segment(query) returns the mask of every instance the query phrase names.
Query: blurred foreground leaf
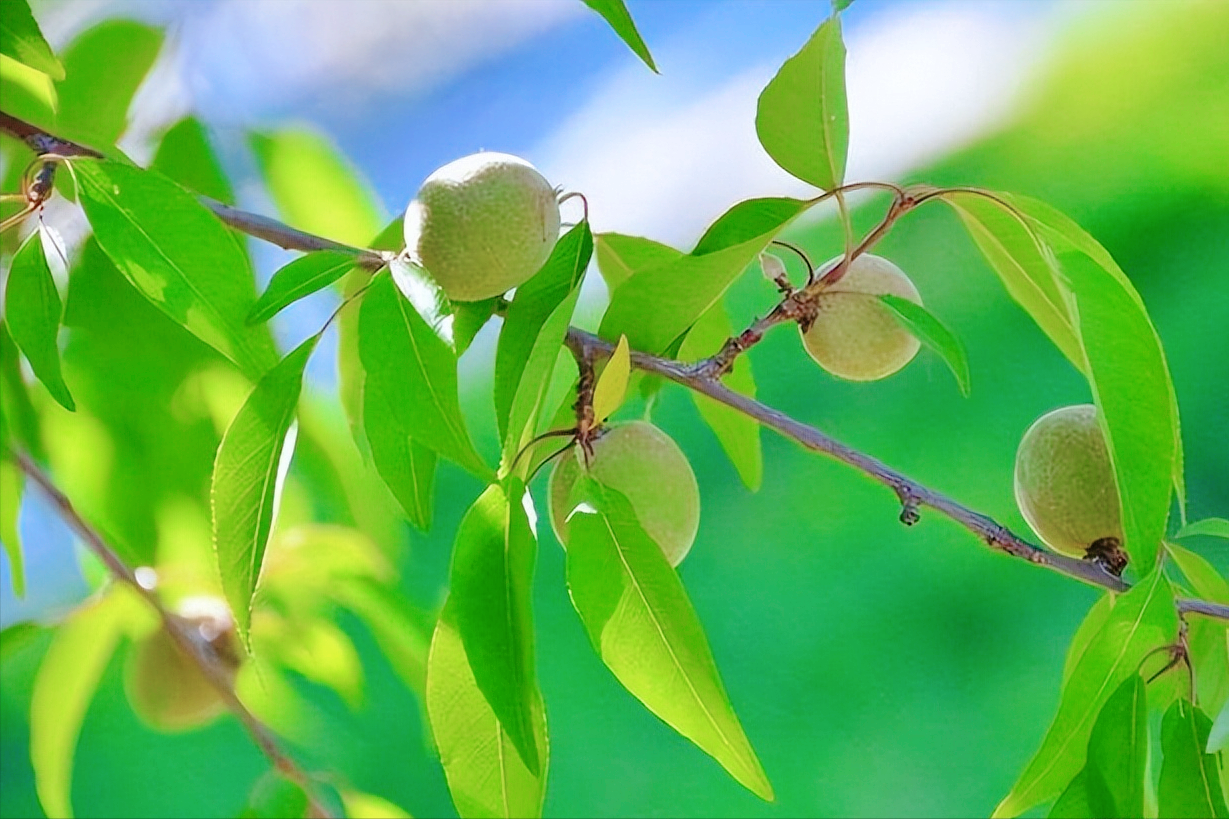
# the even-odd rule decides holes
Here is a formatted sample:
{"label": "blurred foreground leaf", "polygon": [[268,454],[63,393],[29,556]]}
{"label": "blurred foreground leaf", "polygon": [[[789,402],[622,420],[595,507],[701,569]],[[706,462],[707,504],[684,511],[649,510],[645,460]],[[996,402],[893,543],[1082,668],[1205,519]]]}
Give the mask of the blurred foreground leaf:
{"label": "blurred foreground leaf", "polygon": [[0,54],[4,54],[57,80],[64,80],[64,69],[43,36],[26,0],[6,0],[3,14],[0,18]]}
{"label": "blurred foreground leaf", "polygon": [[42,239],[43,232],[40,228],[29,235],[12,260],[5,292],[4,312],[13,340],[26,356],[35,374],[57,402],[70,411],[77,409],[75,403],[63,379],[57,338],[63,314],[62,303],[48,264]]}

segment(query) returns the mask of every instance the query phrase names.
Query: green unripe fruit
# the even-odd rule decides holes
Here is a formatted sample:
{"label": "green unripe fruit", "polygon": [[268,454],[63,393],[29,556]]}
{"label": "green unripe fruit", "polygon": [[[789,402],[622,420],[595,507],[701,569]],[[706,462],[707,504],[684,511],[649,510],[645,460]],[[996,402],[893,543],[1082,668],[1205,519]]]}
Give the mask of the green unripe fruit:
{"label": "green unripe fruit", "polygon": [[537,272],[550,255],[559,235],[560,217],[556,191],[531,164],[515,156],[494,152],[482,152],[458,159],[438,169],[427,178],[405,214],[404,233],[407,247],[453,301],[476,301],[498,296],[524,283]]}
{"label": "green unripe fruit", "polygon": [[[589,470],[598,481],[626,496],[644,530],[657,543],[672,567],[679,565],[692,547],[698,528],[700,499],[696,478],[685,456],[674,441],[658,428],[643,420],[610,426],[592,442],[593,455]],[[548,503],[552,526],[560,542],[566,546],[568,539],[569,498],[583,471],[582,455],[578,448],[564,454],[554,468],[549,482]]]}
{"label": "green unripe fruit", "polygon": [[1114,475],[1105,440],[1097,420],[1095,405],[1078,405],[1056,409],[1042,416],[1025,432],[1016,455],[1014,482],[1016,500],[1021,513],[1039,537],[1055,551],[1075,557],[1084,557],[1091,546],[1110,537],[1121,544],[1122,532],[1119,502]]}
{"label": "green unripe fruit", "polygon": [[[890,309],[877,299],[881,295],[894,295],[922,305],[920,295],[908,277],[893,263],[879,256],[864,254],[854,259],[845,274],[829,289],[822,292],[816,299],[817,317],[802,336],[807,353],[827,372],[844,379],[855,381],[869,381],[883,378],[903,368],[918,352],[921,343],[902,326]],[[824,265],[815,275],[822,275],[837,265],[843,257],[836,257]]]}
{"label": "green unripe fruit", "polygon": [[[190,730],[204,725],[226,710],[226,705],[194,660],[183,651],[164,628],[160,628],[139,643],[129,655],[125,670],[125,689],[130,704],[141,719],[155,729],[169,732]],[[239,664],[233,619],[224,601],[214,597],[185,598],[177,608],[177,614],[199,640],[211,646],[218,661],[233,675]]]}

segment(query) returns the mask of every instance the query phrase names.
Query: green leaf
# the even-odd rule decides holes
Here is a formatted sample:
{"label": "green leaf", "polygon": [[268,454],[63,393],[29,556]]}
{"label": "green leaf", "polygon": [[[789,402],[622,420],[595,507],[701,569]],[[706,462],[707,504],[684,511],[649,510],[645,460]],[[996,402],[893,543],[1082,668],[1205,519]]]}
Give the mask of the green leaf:
{"label": "green leaf", "polygon": [[1201,597],[1207,600],[1229,605],[1229,582],[1202,556],[1175,544],[1167,543],[1166,548],[1173,560],[1185,576],[1191,588]]}
{"label": "green leaf", "polygon": [[291,430],[302,387],[303,371],[318,339],[314,335],[289,354],[259,381],[227,429],[217,452],[211,484],[211,500],[214,544],[224,592],[234,614],[240,634],[246,639],[251,615],[252,599],[260,573],[269,536],[276,514],[281,488],[294,447],[294,435]]}
{"label": "green leaf", "polygon": [[1215,754],[1206,752],[1212,722],[1199,708],[1184,700],[1177,700],[1167,710],[1162,721],[1161,740],[1163,759],[1158,790],[1158,807],[1160,817],[1207,817],[1211,819],[1229,816],[1218,772],[1218,762]]}
{"label": "green leaf", "polygon": [[611,303],[601,324],[600,335],[608,340],[616,340],[625,333],[633,350],[656,354],[666,349],[720,299],[730,285],[784,227],[804,210],[808,203],[799,200],[778,198],[750,200],[735,205],[710,228],[692,253],[640,271],[620,285],[612,294]]}
{"label": "green leaf", "polygon": [[494,315],[502,298],[495,297],[490,299],[474,302],[458,302],[453,304],[453,320],[452,329],[457,355],[461,356],[469,347],[476,335]]}
{"label": "green leaf", "polygon": [[759,96],[756,119],[757,136],[766,151],[779,166],[796,177],[825,190],[831,190],[843,184],[849,141],[849,129],[845,79],[846,50],[842,40],[840,19],[834,15],[822,24],[798,53],[788,59]]}
{"label": "green leaf", "polygon": [[392,667],[408,688],[421,696],[425,695],[427,667],[433,624],[424,612],[418,610],[396,589],[370,578],[355,578],[336,586],[334,594],[341,604],[358,616],[370,631],[381,651]]}
{"label": "green leaf", "polygon": [[435,474],[438,457],[435,451],[410,437],[410,431],[402,427],[403,415],[394,412],[376,396],[371,396],[364,404],[364,425],[374,464],[381,478],[393,494],[409,521],[417,528],[423,531],[429,530],[432,524]]}
{"label": "green leaf", "polygon": [[450,575],[449,604],[455,612],[457,625],[476,683],[517,750],[528,771],[536,777],[541,771],[541,755],[536,743],[534,708],[539,696],[534,667],[533,624],[531,610],[532,581],[537,545],[521,503],[525,485],[511,478],[506,490],[499,485],[490,485],[464,516],[457,531]]}
{"label": "green leaf", "polygon": [[342,790],[341,795],[347,819],[411,819],[410,814],[398,806],[380,797],[354,790]]}
{"label": "green leaf", "polygon": [[[37,125],[53,128],[55,124],[55,111],[58,105],[58,97],[55,84],[47,75],[0,53],[0,95],[5,113],[15,116]],[[6,188],[15,187],[16,180],[28,161],[33,157],[33,152],[20,149],[16,152],[20,158],[6,158],[7,169],[5,183]],[[6,217],[18,209],[19,205],[6,203],[5,207],[13,209],[4,213]]]}
{"label": "green leaf", "polygon": [[548,746],[545,713],[540,695],[533,703],[533,728],[538,755],[535,775],[522,761],[508,733],[500,722],[478,686],[458,628],[455,608],[450,599],[444,606],[431,643],[426,683],[426,703],[432,731],[456,809],[463,819],[484,819],[488,817],[540,817],[542,812],[548,763]]}
{"label": "green leaf", "polygon": [[251,379],[259,378],[277,359],[267,328],[246,326],[245,320],[255,300],[254,279],[250,261],[234,235],[190,194],[160,174],[111,161],[82,160],[73,165],[80,184],[81,201],[98,242],[115,265],[142,294],[167,315],[235,362]]}
{"label": "green leaf", "polygon": [[593,409],[596,423],[603,423],[623,402],[631,372],[630,365],[630,356],[626,336],[621,336],[617,345],[596,383],[593,395]]}
{"label": "green leaf", "polygon": [[229,205],[235,204],[233,190],[211,146],[205,127],[194,117],[189,116],[178,121],[163,136],[151,167],[191,191],[202,194]]}
{"label": "green leaf", "polygon": [[[475,451],[461,413],[458,394],[456,355],[449,346],[403,296],[390,278],[386,277],[370,286],[363,298],[359,315],[359,351],[364,370],[363,409],[364,424],[379,423],[430,448],[484,479],[490,476],[490,470]],[[376,434],[385,441],[385,430]]]}
{"label": "green leaf", "polygon": [[567,567],[569,591],[595,650],[619,681],[653,713],[718,761],[735,779],[761,798],[773,800],[773,790],[732,708],[701,625],[681,583],[656,543],[644,532],[625,496],[589,480],[578,484],[579,498],[589,505],[579,507],[570,519]]}
{"label": "green leaf", "polygon": [[14,594],[19,598],[24,597],[25,579],[22,541],[20,536],[19,519],[24,479],[24,475],[10,458],[0,456],[0,541],[8,558]]}
{"label": "green leaf", "polygon": [[[347,244],[365,246],[384,226],[378,198],[368,182],[325,136],[305,129],[289,129],[268,133],[252,133],[250,140],[262,177],[283,219],[294,227]],[[396,224],[400,233],[400,219]]]}
{"label": "green leaf", "polygon": [[26,647],[37,642],[40,637],[51,630],[41,624],[29,621],[23,621],[4,627],[0,632],[0,665],[6,664],[9,659],[23,651]]}
{"label": "green leaf", "polygon": [[19,351],[10,334],[7,322],[0,319],[0,387],[0,429],[4,434],[0,439],[0,449],[11,440],[18,442],[37,458],[43,458],[40,418],[31,401],[21,370]]}
{"label": "green leaf", "polygon": [[1108,699],[1098,715],[1089,740],[1087,764],[1085,770],[1088,792],[1095,816],[1129,818],[1143,816],[1148,741],[1146,693],[1143,679],[1136,673],[1121,684]]}
{"label": "green leaf", "polygon": [[1106,592],[1093,605],[1073,636],[1066,655],[1063,674],[1063,683],[1065,684],[1089,647],[1101,632],[1115,605],[1116,597],[1113,593]]}
{"label": "green leaf", "polygon": [[517,290],[504,321],[496,351],[494,397],[501,438],[504,442],[504,459],[508,463],[532,435],[579,295],[580,283],[592,255],[593,241],[587,222],[583,221],[558,240],[550,257],[539,272]]}
{"label": "green leaf", "polygon": [[835,14],[843,11],[846,9],[852,4],[853,0],[832,0],[831,5]]}
{"label": "green leaf", "polygon": [[1223,518],[1212,517],[1189,523],[1180,528],[1174,537],[1181,538],[1196,536],[1208,536],[1229,539],[1229,521]]}
{"label": "green leaf", "polygon": [[309,796],[299,784],[285,777],[276,770],[269,770],[262,775],[253,786],[246,804],[239,815],[243,819],[296,819],[309,816]]}
{"label": "green leaf", "polygon": [[1047,814],[1048,819],[1097,819],[1098,814],[1092,806],[1092,798],[1089,790],[1087,769],[1083,769],[1075,776]]}
{"label": "green leaf", "polygon": [[137,90],[153,65],[162,46],[163,34],[159,29],[129,20],[112,19],[102,22],[79,35],[62,54],[66,80],[58,84],[59,103],[56,128],[59,135],[74,139],[104,151],[115,143],[127,127],[127,112]]}
{"label": "green leaf", "polygon": [[637,272],[675,260],[685,254],[673,248],[646,238],[614,233],[595,234],[596,255],[599,271],[611,292]]}
{"label": "green leaf", "polygon": [[5,314],[13,340],[26,356],[35,374],[56,401],[72,412],[77,407],[62,377],[57,337],[63,313],[62,303],[46,259],[41,228],[28,236],[13,258],[5,294]]}
{"label": "green leaf", "polygon": [[948,366],[957,380],[962,395],[967,398],[970,393],[970,378],[967,354],[959,338],[925,308],[909,300],[888,294],[878,296],[880,300],[889,307],[903,326],[920,341],[939,355]]}
{"label": "green leaf", "polygon": [[1211,728],[1205,748],[1208,753],[1219,753],[1229,747],[1229,701],[1226,701]]}
{"label": "green leaf", "polygon": [[442,289],[421,266],[404,257],[398,257],[389,262],[390,273],[399,291],[440,340],[448,347],[455,350],[452,334],[452,304]]}
{"label": "green leaf", "polygon": [[[1184,517],[1186,500],[1183,451],[1177,400],[1159,336],[1148,315],[1142,300],[1131,282],[1106,250],[1074,221],[1043,202],[1015,195],[1006,197],[1011,204],[1026,216],[1034,230],[1060,254],[1064,272],[1075,295],[1076,309],[1086,314],[1080,322],[1082,342],[1090,360],[1094,358],[1093,346],[1102,369],[1114,372],[1092,373],[1094,393],[1110,386],[1097,383],[1104,376],[1117,375],[1123,361],[1131,361],[1139,368],[1141,400],[1150,407],[1161,402],[1157,392],[1164,391],[1168,400],[1168,410],[1148,418],[1166,420],[1173,438],[1168,457],[1163,457],[1161,449],[1149,447],[1141,441],[1132,443],[1132,450],[1148,449],[1157,460],[1170,460],[1173,485]],[[1114,410],[1108,419],[1111,433],[1131,439],[1132,431],[1119,389],[1114,389]],[[1113,308],[1122,310],[1119,323],[1110,320],[1108,315]],[[1127,500],[1120,485],[1124,505]],[[1134,413],[1144,414],[1140,406]],[[1098,362],[1092,361],[1094,372]]]}
{"label": "green leaf", "polygon": [[64,69],[43,36],[26,0],[5,0],[4,10],[0,20],[0,54],[4,54],[57,80],[65,79]]}
{"label": "green leaf", "polygon": [[87,709],[105,669],[115,650],[134,601],[124,593],[113,591],[104,597],[79,609],[58,630],[35,677],[31,699],[30,726],[30,751],[39,801],[48,817],[72,817],[71,782],[75,747]]}
{"label": "green leaf", "polygon": [[1004,205],[983,196],[965,192],[943,194],[942,199],[953,208],[990,266],[999,277],[1008,293],[1030,316],[1077,370],[1086,374],[1088,368],[1075,323],[1069,312],[1063,287],[1057,278],[1056,262],[1051,251],[1033,235],[1029,225]]}
{"label": "green leaf", "polygon": [[291,304],[326,287],[341,278],[355,266],[355,255],[343,251],[325,250],[311,253],[292,261],[278,270],[271,279],[265,291],[259,298],[247,317],[247,323],[252,324],[266,321]]}
{"label": "green leaf", "polygon": [[1171,590],[1161,572],[1155,571],[1118,599],[1104,625],[1079,659],[1063,688],[1057,713],[1040,747],[1009,793],[996,808],[994,817],[1013,817],[1044,801],[1057,797],[1086,761],[1088,741],[1097,715],[1113,691],[1134,673],[1149,651],[1172,640],[1178,628]]}
{"label": "green leaf", "polygon": [[655,73],[660,73],[646,45],[640,35],[630,14],[627,9],[623,0],[582,0],[586,5],[603,17],[614,31],[643,62]]}
{"label": "green leaf", "polygon": [[[712,429],[743,482],[752,491],[757,491],[761,485],[763,472],[763,455],[758,422],[727,406],[697,392],[688,390],[704,422]],[[680,359],[687,361],[699,360],[716,353],[724,342],[734,334],[726,308],[719,302],[705,312],[688,333],[679,351]],[[743,355],[736,358],[732,368],[721,378],[727,386],[753,399],[757,394],[750,357]]]}

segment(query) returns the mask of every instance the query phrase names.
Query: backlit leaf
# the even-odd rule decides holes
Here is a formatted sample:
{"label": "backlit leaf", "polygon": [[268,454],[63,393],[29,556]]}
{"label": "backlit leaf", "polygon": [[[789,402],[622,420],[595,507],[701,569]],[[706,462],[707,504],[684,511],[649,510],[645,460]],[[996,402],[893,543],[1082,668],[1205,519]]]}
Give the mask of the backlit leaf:
{"label": "backlit leaf", "polygon": [[970,378],[967,354],[959,338],[925,308],[907,299],[889,294],[885,294],[878,297],[893,313],[904,327],[921,342],[939,355],[955,376],[962,395],[968,397],[970,393]]}
{"label": "backlit leaf", "polygon": [[1098,816],[1129,819],[1143,815],[1146,766],[1148,751],[1147,711],[1144,680],[1136,673],[1121,684],[1107,700],[1096,720],[1089,741],[1086,771],[1091,802]]}
{"label": "backlit leaf", "polygon": [[14,594],[19,598],[24,597],[25,585],[23,550],[20,534],[19,522],[24,476],[12,459],[0,456],[0,540],[8,560]]}
{"label": "backlit leaf", "polygon": [[1223,518],[1211,517],[1189,523],[1179,529],[1174,537],[1183,538],[1197,536],[1211,536],[1229,540],[1229,521]]}
{"label": "backlit leaf", "polygon": [[380,476],[397,500],[409,521],[417,528],[423,531],[430,529],[433,516],[434,484],[438,457],[435,451],[411,438],[409,432],[401,424],[402,416],[391,411],[386,404],[372,395],[364,404],[364,426],[374,464]]}
{"label": "backlit leaf", "polygon": [[302,386],[303,371],[318,339],[315,335],[289,354],[260,380],[226,431],[217,453],[211,487],[214,543],[224,591],[241,634],[246,635],[250,623],[252,599],[259,577],[269,536],[275,517],[279,494],[294,446],[292,426]]}
{"label": "backlit leaf", "polygon": [[1190,587],[1202,598],[1212,602],[1229,604],[1229,583],[1215,567],[1200,555],[1175,544],[1166,544],[1166,548],[1173,560],[1186,578]]}
{"label": "backlit leaf", "polygon": [[197,118],[189,116],[177,122],[163,135],[151,167],[193,192],[207,196],[229,205],[235,204],[233,190],[212,148],[205,128]]}
{"label": "backlit leaf", "polygon": [[63,313],[62,303],[46,258],[40,229],[30,234],[12,259],[5,295],[5,314],[13,340],[26,356],[35,374],[57,402],[70,411],[75,410],[76,405],[63,379],[57,337]]}
{"label": "backlit leaf", "polygon": [[603,17],[614,31],[643,62],[655,73],[659,73],[652,57],[625,5],[624,0],[582,0],[585,4]]}
{"label": "backlit leaf", "polygon": [[1212,722],[1201,710],[1188,701],[1179,699],[1166,712],[1162,722],[1161,739],[1163,758],[1158,789],[1158,807],[1160,817],[1206,817],[1213,819],[1229,816],[1218,770],[1218,762],[1214,753],[1206,751]]}
{"label": "backlit leaf", "polygon": [[347,819],[410,819],[410,815],[398,806],[380,797],[354,790],[342,790],[341,794]]}
{"label": "backlit leaf", "polygon": [[476,302],[458,302],[453,304],[453,320],[452,329],[457,356],[461,356],[469,347],[476,335],[494,315],[500,301],[500,296]]}
{"label": "backlit leaf", "polygon": [[326,287],[341,278],[355,266],[355,258],[352,254],[341,251],[325,250],[308,254],[292,261],[275,272],[263,294],[259,298],[247,317],[247,323],[252,324],[266,321],[291,304]]}
{"label": "backlit leaf", "polygon": [[796,177],[825,190],[831,190],[843,184],[849,141],[849,128],[845,81],[846,50],[842,40],[840,19],[834,15],[819,27],[800,51],[788,59],[759,96],[756,120],[757,135],[765,150],[779,166]]}
{"label": "backlit leaf", "polygon": [[672,261],[685,254],[673,248],[643,237],[612,233],[595,234],[596,255],[599,271],[611,292],[637,272]]}
{"label": "backlit leaf", "polygon": [[64,69],[45,40],[30,10],[27,0],[5,0],[4,12],[0,19],[0,54],[4,54],[57,80],[64,80]]}
{"label": "backlit leaf", "polygon": [[593,396],[593,409],[596,422],[601,424],[622,404],[627,388],[630,372],[630,355],[626,336],[621,336],[617,345],[596,383]]}
{"label": "backlit leaf", "polygon": [[139,87],[153,65],[162,46],[163,34],[159,29],[130,20],[110,19],[89,28],[72,41],[61,55],[66,78],[56,86],[59,100],[56,128],[58,135],[70,138],[104,151],[115,143],[127,127],[127,112]]}
{"label": "backlit leaf", "polygon": [[82,160],[73,166],[80,184],[81,201],[101,247],[130,282],[159,309],[235,362],[253,380],[275,363],[276,353],[266,327],[247,327],[245,320],[255,301],[254,281],[251,263],[235,236],[190,194],[160,174],[115,162]]}
{"label": "backlit leaf", "polygon": [[652,712],[715,759],[740,783],[762,798],[773,800],[773,790],[730,704],[701,624],[679,579],[656,543],[645,533],[626,497],[593,481],[584,481],[578,497],[588,505],[578,507],[569,520],[567,571],[570,594],[596,652],[620,682]]}

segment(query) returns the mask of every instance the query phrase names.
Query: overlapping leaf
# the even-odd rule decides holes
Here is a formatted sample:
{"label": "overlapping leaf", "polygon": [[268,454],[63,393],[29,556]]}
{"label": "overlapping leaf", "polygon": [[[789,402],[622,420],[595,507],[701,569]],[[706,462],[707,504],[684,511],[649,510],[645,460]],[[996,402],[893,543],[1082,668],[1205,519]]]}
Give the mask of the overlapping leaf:
{"label": "overlapping leaf", "polygon": [[675,249],[647,238],[615,233],[601,233],[594,237],[599,271],[609,290],[613,291],[635,273],[673,261],[685,254]]}
{"label": "overlapping leaf", "polygon": [[893,313],[904,327],[921,342],[939,355],[955,376],[962,395],[966,397],[970,394],[970,378],[967,354],[958,337],[922,306],[911,301],[891,294],[885,294],[878,297]]}
{"label": "overlapping leaf", "polygon": [[57,85],[58,103],[56,130],[58,135],[74,139],[106,152],[126,130],[128,109],[138,89],[155,62],[163,43],[163,34],[159,29],[130,20],[110,19],[90,28],[78,36],[63,53],[65,80]]}
{"label": "overlapping leaf", "polygon": [[246,326],[245,320],[255,301],[254,280],[250,261],[233,234],[190,194],[160,174],[110,161],[79,161],[75,167],[82,203],[99,244],[126,278],[155,306],[236,363],[252,379],[258,378],[277,360],[267,328]]}
{"label": "overlapping leaf", "polygon": [[1229,811],[1221,785],[1216,754],[1207,751],[1212,722],[1200,709],[1188,701],[1180,699],[1172,704],[1162,720],[1161,739],[1163,757],[1157,795],[1159,815],[1165,817],[1207,817],[1214,819],[1229,817]]}
{"label": "overlapping leaf", "polygon": [[277,271],[247,317],[247,323],[252,324],[266,321],[291,304],[334,283],[355,267],[355,255],[343,251],[325,250],[311,253],[292,261]]}
{"label": "overlapping leaf", "polygon": [[1202,520],[1191,522],[1180,528],[1174,537],[1183,538],[1197,536],[1211,536],[1229,540],[1229,521],[1223,518],[1211,517]]}
{"label": "overlapping leaf", "polygon": [[582,0],[585,4],[603,17],[614,31],[643,62],[654,72],[659,73],[654,61],[635,24],[623,0]]}
{"label": "overlapping leaf", "polygon": [[5,0],[4,12],[0,19],[0,53],[8,56],[57,80],[65,79],[64,69],[43,36],[26,0]]}
{"label": "overlapping leaf", "polygon": [[63,313],[62,303],[46,258],[40,229],[30,234],[13,257],[5,294],[5,315],[13,340],[26,356],[35,374],[56,401],[72,412],[77,407],[62,376],[57,337]]}
{"label": "overlapping leaf", "polygon": [[678,577],[655,542],[645,532],[625,496],[587,479],[576,499],[585,503],[570,517],[567,565],[569,591],[595,650],[621,683],[657,716],[715,758],[740,783],[764,799],[773,800],[773,790],[731,706],[702,627]]}
{"label": "overlapping leaf", "polygon": [[222,168],[211,145],[204,126],[197,118],[189,116],[177,122],[163,135],[151,167],[193,192],[207,196],[226,204],[234,205],[233,189]]}

